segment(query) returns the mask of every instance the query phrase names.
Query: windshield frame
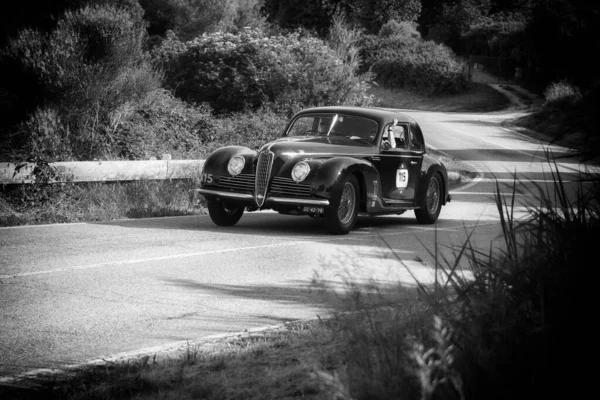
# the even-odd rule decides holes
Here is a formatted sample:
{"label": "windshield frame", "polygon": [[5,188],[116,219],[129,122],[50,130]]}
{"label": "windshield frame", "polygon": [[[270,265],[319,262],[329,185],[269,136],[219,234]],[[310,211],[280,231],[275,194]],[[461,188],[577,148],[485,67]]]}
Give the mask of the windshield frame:
{"label": "windshield frame", "polygon": [[[327,137],[334,136],[343,137],[371,144],[376,146],[379,130],[379,121],[373,118],[337,112],[314,112],[316,113],[302,114],[293,119],[288,125],[281,137]],[[291,134],[298,122],[303,119],[309,120],[312,119],[309,124],[305,124],[296,130],[302,134]],[[324,120],[328,122],[323,125],[319,124]]]}

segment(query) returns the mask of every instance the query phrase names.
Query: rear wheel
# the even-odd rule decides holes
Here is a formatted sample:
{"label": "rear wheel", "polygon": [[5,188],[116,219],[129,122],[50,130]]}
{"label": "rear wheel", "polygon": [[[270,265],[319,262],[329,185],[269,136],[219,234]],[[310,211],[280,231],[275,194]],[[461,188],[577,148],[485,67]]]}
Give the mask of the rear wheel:
{"label": "rear wheel", "polygon": [[442,205],[442,181],[440,176],[437,172],[428,181],[426,194],[420,201],[420,209],[415,209],[415,214],[417,219],[420,224],[432,224],[436,222],[440,213]]}
{"label": "rear wheel", "polygon": [[341,191],[334,200],[332,206],[326,211],[324,216],[326,228],[333,234],[347,234],[353,227],[357,219],[359,200],[359,186],[356,177],[352,176],[344,183]]}
{"label": "rear wheel", "polygon": [[239,221],[242,216],[244,211],[244,207],[238,206],[233,206],[226,203],[221,202],[212,200],[207,202],[207,206],[211,220],[218,226],[230,226],[234,225]]}

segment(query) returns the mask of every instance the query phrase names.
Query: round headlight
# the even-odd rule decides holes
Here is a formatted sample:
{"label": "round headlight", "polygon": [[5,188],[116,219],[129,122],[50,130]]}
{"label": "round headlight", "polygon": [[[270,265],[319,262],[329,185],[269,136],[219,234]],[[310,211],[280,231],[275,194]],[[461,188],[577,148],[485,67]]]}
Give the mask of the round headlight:
{"label": "round headlight", "polygon": [[298,162],[293,168],[291,173],[292,179],[296,182],[302,182],[308,175],[310,171],[310,166],[305,162]]}
{"label": "round headlight", "polygon": [[233,157],[229,160],[228,167],[228,172],[233,176],[235,176],[241,173],[244,167],[245,163],[245,159],[243,156],[237,155]]}

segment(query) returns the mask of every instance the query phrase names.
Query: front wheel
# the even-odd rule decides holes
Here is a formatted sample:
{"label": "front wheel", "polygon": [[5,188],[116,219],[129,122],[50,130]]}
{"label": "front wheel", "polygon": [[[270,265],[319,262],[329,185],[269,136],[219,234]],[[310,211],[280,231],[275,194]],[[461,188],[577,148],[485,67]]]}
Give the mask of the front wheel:
{"label": "front wheel", "polygon": [[440,213],[442,205],[442,181],[439,174],[435,173],[430,179],[427,186],[427,190],[425,196],[420,201],[420,209],[415,209],[415,215],[419,224],[432,224],[436,222]]}
{"label": "front wheel", "polygon": [[352,176],[343,184],[342,190],[337,197],[335,197],[332,205],[325,213],[324,218],[326,227],[331,233],[343,235],[348,233],[353,227],[357,219],[359,198],[359,187],[356,177]]}
{"label": "front wheel", "polygon": [[239,221],[242,216],[244,211],[244,207],[238,206],[231,206],[225,203],[213,200],[207,202],[207,206],[211,220],[218,226],[230,226],[234,225]]}

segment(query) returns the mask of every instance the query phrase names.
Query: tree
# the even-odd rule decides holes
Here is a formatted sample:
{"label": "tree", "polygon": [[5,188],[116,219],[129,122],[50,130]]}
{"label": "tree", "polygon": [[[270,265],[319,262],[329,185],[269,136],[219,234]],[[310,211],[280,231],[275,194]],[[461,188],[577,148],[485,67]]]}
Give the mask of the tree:
{"label": "tree", "polygon": [[269,21],[283,28],[290,29],[303,28],[317,32],[322,37],[326,36],[332,23],[333,15],[342,14],[350,24],[355,24],[369,33],[377,33],[383,24],[392,19],[411,22],[416,21],[421,11],[421,0],[382,0],[375,2],[368,0],[265,0],[262,11]]}
{"label": "tree", "polygon": [[584,86],[598,82],[600,78],[600,63],[597,58],[590,56],[600,52],[600,7],[597,3],[580,0],[539,0],[533,10],[531,22],[527,28],[526,34],[530,42],[539,81],[543,84],[558,79],[567,79],[576,84]]}
{"label": "tree", "polygon": [[[89,159],[101,154],[113,144],[111,134],[126,108],[144,99],[147,94],[159,86],[160,80],[143,48],[146,24],[142,19],[142,11],[137,2],[115,2],[98,0],[79,9],[65,12],[58,20],[55,28],[48,33],[24,28],[16,37],[11,39],[2,53],[2,64],[12,67],[11,81],[6,78],[3,86],[11,105],[9,112],[15,113],[11,124],[21,121],[15,140],[22,140],[19,144],[26,147],[27,153],[43,153],[47,158],[70,157]],[[35,90],[32,94],[23,90],[24,84]]]}
{"label": "tree", "polygon": [[263,19],[260,13],[261,0],[139,0],[144,10],[144,18],[149,22],[148,33],[152,36],[164,38],[167,31],[172,30],[182,41],[190,40],[204,33],[211,33],[219,30],[229,32],[236,31],[244,27],[256,27],[262,25]]}

